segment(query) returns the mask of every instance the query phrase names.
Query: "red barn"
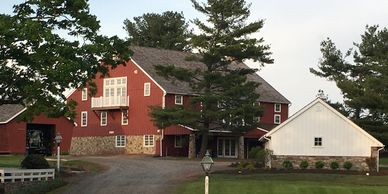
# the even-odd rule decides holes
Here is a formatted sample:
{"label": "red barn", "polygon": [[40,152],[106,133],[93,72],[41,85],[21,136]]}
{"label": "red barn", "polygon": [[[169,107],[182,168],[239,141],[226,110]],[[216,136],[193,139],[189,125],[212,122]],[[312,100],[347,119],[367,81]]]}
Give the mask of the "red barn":
{"label": "red barn", "polygon": [[20,121],[16,118],[26,110],[23,106],[15,104],[5,104],[0,106],[0,154],[23,154],[27,152],[32,153],[40,153],[50,155],[55,149],[54,138],[57,133],[60,133],[63,138],[61,145],[62,152],[69,152],[73,128],[74,127],[73,123],[64,117],[56,118],[48,118],[42,115],[36,117],[30,122]]}
{"label": "red barn", "polygon": [[[196,129],[181,125],[160,129],[154,126],[149,115],[149,106],[161,106],[188,105],[193,93],[187,83],[172,83],[156,73],[153,66],[158,65],[173,64],[177,66],[188,68],[203,68],[204,64],[200,62],[186,61],[190,53],[153,48],[140,47],[132,47],[134,54],[131,60],[127,62],[125,66],[120,66],[110,71],[108,76],[97,75],[95,81],[97,88],[97,92],[94,96],[90,96],[89,87],[76,89],[68,98],[74,100],[79,104],[76,108],[77,115],[75,119],[77,124],[74,129],[70,153],[76,155],[123,153],[130,154],[147,154],[165,156],[182,156],[195,157],[199,150],[200,138]],[[220,130],[211,132],[209,140],[209,148],[214,156],[221,157],[243,157],[246,152],[266,130],[256,129],[246,134],[238,134]],[[271,129],[288,118],[288,107],[290,102],[263,79],[258,74],[252,75],[247,79],[260,83],[258,90],[260,97],[259,101],[264,109],[264,115],[260,119],[260,123],[267,129]],[[245,67],[245,64],[239,64]]]}

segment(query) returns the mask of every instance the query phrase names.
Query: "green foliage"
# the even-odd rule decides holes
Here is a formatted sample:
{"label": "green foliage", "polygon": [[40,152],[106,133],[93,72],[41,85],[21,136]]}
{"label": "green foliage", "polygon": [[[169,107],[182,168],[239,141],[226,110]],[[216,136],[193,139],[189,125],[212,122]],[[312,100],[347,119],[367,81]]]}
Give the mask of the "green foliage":
{"label": "green foliage", "polygon": [[[255,73],[257,69],[251,69],[241,65],[242,61],[249,59],[256,61],[261,65],[273,63],[273,61],[270,57],[269,46],[264,44],[262,38],[258,39],[252,38],[251,34],[257,32],[262,28],[263,24],[262,19],[256,22],[248,23],[247,20],[250,14],[249,7],[244,0],[208,0],[207,3],[199,3],[192,0],[195,9],[206,16],[207,22],[203,22],[198,19],[193,20],[200,32],[192,36],[190,41],[192,48],[197,50],[199,53],[192,57],[188,57],[185,59],[197,62],[202,62],[205,67],[196,69],[193,68],[189,69],[178,67],[173,64],[162,64],[156,67],[157,73],[173,81],[176,80],[188,83],[193,91],[196,95],[190,98],[191,106],[183,109],[170,108],[162,109],[153,107],[151,112],[157,112],[157,114],[151,113],[156,126],[160,126],[167,127],[174,124],[188,123],[190,127],[200,130],[203,138],[202,139],[200,155],[205,153],[207,146],[207,138],[209,130],[216,129],[228,130],[238,132],[244,132],[252,129],[258,126],[256,118],[262,114],[260,107],[256,104],[260,95],[255,91],[259,84],[247,79],[247,76]],[[199,115],[191,112],[199,112],[199,103],[201,111]],[[164,111],[167,114],[159,114]],[[168,119],[167,123],[165,120],[166,116]]]}
{"label": "green foliage", "polygon": [[388,129],[386,125],[388,118],[388,91],[385,89],[388,88],[388,56],[387,52],[388,48],[388,28],[381,29],[377,26],[367,26],[365,32],[361,37],[361,43],[355,43],[355,48],[349,50],[344,54],[339,50],[331,39],[327,39],[321,43],[321,48],[322,58],[319,63],[318,70],[314,69],[309,70],[314,74],[335,82],[343,94],[344,100],[344,104],[341,109],[348,113],[344,115],[351,117],[353,121],[368,131],[385,131]]}
{"label": "green foliage", "polygon": [[338,169],[339,167],[339,163],[335,161],[332,161],[330,164],[330,168],[334,170]]}
{"label": "green foliage", "polygon": [[282,164],[283,168],[288,169],[293,169],[293,165],[291,161],[287,160],[285,160],[285,162],[284,160]]}
{"label": "green foliage", "polygon": [[315,168],[318,169],[322,169],[325,165],[326,164],[322,161],[317,161],[315,164]]}
{"label": "green foliage", "polygon": [[100,26],[95,16],[90,14],[87,0],[70,0],[40,1],[30,0],[14,6],[14,15],[0,14],[0,105],[9,103],[16,104],[22,104],[28,108],[23,115],[24,119],[31,120],[33,116],[44,112],[47,116],[54,117],[62,115],[73,117],[76,103],[70,100],[67,104],[63,92],[68,89],[88,85],[94,85],[90,80],[99,72],[105,75],[111,67],[113,68],[129,59],[131,53],[128,48],[128,43],[120,39],[116,36],[112,37],[103,36],[98,34]]}
{"label": "green foliage", "polygon": [[21,163],[21,168],[32,169],[46,169],[50,167],[48,162],[47,161],[44,157],[43,155],[33,154],[26,156],[22,162]]}
{"label": "green foliage", "polygon": [[344,161],[343,168],[344,168],[348,170],[350,170],[351,169],[353,165],[352,162],[348,161],[346,161],[345,163]]}
{"label": "green foliage", "polygon": [[238,169],[243,170],[241,169],[251,170],[256,169],[257,165],[255,161],[243,161],[239,163],[238,168]]}
{"label": "green foliage", "polygon": [[133,22],[127,19],[124,22],[124,28],[128,33],[131,44],[141,46],[160,48],[175,50],[190,50],[188,39],[192,32],[188,28],[188,24],[185,20],[183,13],[174,12],[170,11],[167,11],[161,14],[151,13],[144,14],[141,16],[133,18]]}
{"label": "green foliage", "polygon": [[309,165],[308,161],[307,160],[303,160],[303,162],[302,160],[299,166],[301,169],[307,169]]}
{"label": "green foliage", "polygon": [[267,157],[269,153],[264,149],[260,147],[255,147],[251,149],[248,154],[249,159],[253,159],[262,166],[264,165],[266,158]]}

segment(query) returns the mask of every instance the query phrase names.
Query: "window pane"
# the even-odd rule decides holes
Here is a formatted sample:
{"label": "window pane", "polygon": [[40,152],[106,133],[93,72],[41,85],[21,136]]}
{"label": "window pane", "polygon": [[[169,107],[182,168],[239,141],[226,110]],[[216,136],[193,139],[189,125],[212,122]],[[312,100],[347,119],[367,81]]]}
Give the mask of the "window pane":
{"label": "window pane", "polygon": [[232,139],[231,142],[231,156],[235,156],[236,153],[235,152],[236,141]]}
{"label": "window pane", "polygon": [[218,155],[221,156],[223,155],[223,140],[222,139],[218,139],[218,150],[217,148],[218,152]]}

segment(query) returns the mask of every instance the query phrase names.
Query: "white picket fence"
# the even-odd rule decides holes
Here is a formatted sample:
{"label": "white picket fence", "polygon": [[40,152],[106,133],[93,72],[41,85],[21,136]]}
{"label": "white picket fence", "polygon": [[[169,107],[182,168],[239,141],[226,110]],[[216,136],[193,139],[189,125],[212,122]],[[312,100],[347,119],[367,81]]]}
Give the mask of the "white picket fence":
{"label": "white picket fence", "polygon": [[55,179],[55,169],[0,169],[0,181],[1,183],[10,182],[18,182],[31,181],[35,181],[48,180]]}

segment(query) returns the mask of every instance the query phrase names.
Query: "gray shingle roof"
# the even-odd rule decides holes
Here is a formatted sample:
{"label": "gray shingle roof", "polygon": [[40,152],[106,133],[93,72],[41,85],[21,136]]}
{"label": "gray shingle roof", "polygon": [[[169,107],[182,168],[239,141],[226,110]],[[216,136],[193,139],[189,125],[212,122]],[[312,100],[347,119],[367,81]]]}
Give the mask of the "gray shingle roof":
{"label": "gray shingle roof", "polygon": [[[184,52],[163,49],[144,47],[140,47],[135,46],[131,47],[134,52],[132,59],[148,73],[167,93],[178,94],[193,94],[190,87],[189,87],[188,83],[175,81],[174,83],[157,74],[154,68],[155,65],[173,65],[185,68],[189,68],[194,69],[200,68],[201,69],[205,67],[203,63],[195,61],[186,61],[187,57],[192,56],[192,53]],[[248,75],[248,80],[254,81],[260,83],[260,85],[257,89],[257,91],[260,95],[259,101],[264,102],[270,102],[290,104],[290,101],[288,100],[262,78],[258,74]],[[244,64],[242,63],[238,65],[249,68]]]}
{"label": "gray shingle roof", "polygon": [[17,104],[3,104],[5,105],[0,105],[0,123],[4,123],[8,121],[9,120],[14,117],[24,109],[24,106]]}

